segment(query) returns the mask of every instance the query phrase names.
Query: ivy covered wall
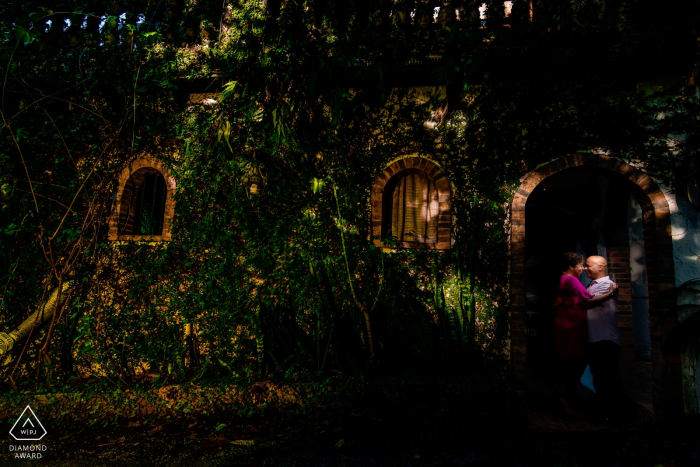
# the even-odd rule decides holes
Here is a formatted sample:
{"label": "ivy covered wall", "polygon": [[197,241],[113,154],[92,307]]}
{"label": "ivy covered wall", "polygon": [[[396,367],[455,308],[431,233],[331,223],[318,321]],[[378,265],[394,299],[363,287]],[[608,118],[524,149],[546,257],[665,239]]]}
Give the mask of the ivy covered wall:
{"label": "ivy covered wall", "polygon": [[[451,368],[507,356],[509,204],[522,176],[542,163],[586,148],[600,148],[674,184],[674,169],[696,174],[697,110],[693,69],[697,52],[696,13],[635,2],[533,2],[516,1],[508,19],[492,1],[485,21],[477,13],[480,2],[303,2],[195,2],[170,0],[159,2],[7,2],[1,8],[3,83],[0,165],[16,191],[2,212],[2,293],[0,315],[3,331],[14,329],[57,288],[72,284],[50,320],[12,350],[12,360],[0,370],[7,384],[102,377],[117,381],[262,375],[329,370],[352,372],[375,367],[387,371],[425,366]],[[426,157],[442,167],[452,186],[452,247],[444,252],[400,248],[390,253],[373,246],[370,194],[375,179],[390,162],[407,154]],[[108,224],[114,214],[120,174],[142,156],[159,159],[177,183],[171,241],[110,241]],[[250,193],[250,169],[257,169],[266,181],[260,195]],[[188,95],[214,92],[220,97],[211,105],[193,105]],[[655,83],[653,96],[637,83]]]}

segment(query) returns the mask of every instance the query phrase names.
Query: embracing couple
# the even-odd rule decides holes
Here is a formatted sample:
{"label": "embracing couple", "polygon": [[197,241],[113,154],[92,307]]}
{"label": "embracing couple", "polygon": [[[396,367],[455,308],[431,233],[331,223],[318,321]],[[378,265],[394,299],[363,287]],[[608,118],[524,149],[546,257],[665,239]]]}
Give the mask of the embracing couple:
{"label": "embracing couple", "polygon": [[[555,349],[566,360],[565,390],[563,403],[574,407],[578,405],[575,397],[576,389],[587,365],[590,365],[598,408],[605,419],[614,412],[622,394],[618,373],[618,359],[621,343],[616,310],[618,286],[607,276],[607,262],[602,256],[591,256],[586,259],[580,253],[564,253],[557,299],[555,303]],[[584,271],[591,281],[586,289],[578,278]]]}

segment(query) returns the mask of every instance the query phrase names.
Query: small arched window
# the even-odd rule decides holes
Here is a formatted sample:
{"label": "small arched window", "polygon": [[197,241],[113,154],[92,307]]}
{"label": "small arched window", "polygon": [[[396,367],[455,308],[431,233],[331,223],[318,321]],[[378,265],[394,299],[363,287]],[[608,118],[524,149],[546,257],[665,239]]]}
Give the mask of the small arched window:
{"label": "small arched window", "polygon": [[167,169],[156,159],[149,157],[145,157],[135,160],[131,167],[124,170],[120,179],[115,201],[116,211],[110,223],[110,240],[138,240],[142,239],[171,240],[169,228],[174,212],[174,203],[172,197],[175,184]]}
{"label": "small arched window", "polygon": [[392,163],[376,179],[372,192],[372,229],[375,246],[386,247],[381,240],[393,237],[405,248],[449,249],[451,245],[451,196],[449,183],[442,170],[433,163],[421,157],[408,157]]}

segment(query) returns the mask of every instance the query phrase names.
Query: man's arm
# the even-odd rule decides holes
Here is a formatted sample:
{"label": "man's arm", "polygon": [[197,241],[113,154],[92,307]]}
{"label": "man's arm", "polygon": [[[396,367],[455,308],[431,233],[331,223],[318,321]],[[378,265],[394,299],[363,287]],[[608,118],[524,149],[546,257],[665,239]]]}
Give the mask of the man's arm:
{"label": "man's arm", "polygon": [[590,299],[583,299],[581,302],[582,307],[590,309],[597,306],[601,304],[606,300],[613,296],[613,294],[617,291],[618,287],[614,282],[610,281],[605,283],[596,283],[595,285],[599,287],[589,289],[589,293],[596,295]]}

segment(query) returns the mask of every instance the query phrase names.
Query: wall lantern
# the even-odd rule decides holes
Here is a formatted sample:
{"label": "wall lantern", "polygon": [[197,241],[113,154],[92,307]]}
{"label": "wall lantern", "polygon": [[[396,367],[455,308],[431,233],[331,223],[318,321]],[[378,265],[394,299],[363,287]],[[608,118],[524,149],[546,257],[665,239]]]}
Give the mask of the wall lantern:
{"label": "wall lantern", "polygon": [[11,200],[13,196],[15,191],[16,179],[7,173],[6,175],[0,177],[0,205],[3,210],[8,207]]}
{"label": "wall lantern", "polygon": [[267,184],[267,172],[265,164],[261,163],[256,166],[252,164],[247,165],[248,170],[244,180],[247,196],[248,194],[249,199],[251,195],[257,196],[263,193]]}

